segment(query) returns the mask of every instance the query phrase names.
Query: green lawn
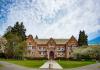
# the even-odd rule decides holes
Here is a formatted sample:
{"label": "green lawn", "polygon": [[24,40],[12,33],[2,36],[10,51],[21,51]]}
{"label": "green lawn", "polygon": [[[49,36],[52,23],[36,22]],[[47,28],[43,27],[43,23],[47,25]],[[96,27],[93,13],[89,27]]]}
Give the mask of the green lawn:
{"label": "green lawn", "polygon": [[[16,64],[21,65],[26,67],[37,68],[38,68],[46,62],[46,60],[15,60],[11,59],[7,60],[3,59],[0,59],[2,61],[7,61],[7,62]],[[64,68],[72,68],[79,67],[91,64],[96,63],[92,61],[71,61],[63,60],[59,60],[61,61],[56,61]]]}
{"label": "green lawn", "polygon": [[0,67],[2,66],[1,64]]}
{"label": "green lawn", "polygon": [[0,66],[1,67],[2,67],[1,63]]}
{"label": "green lawn", "polygon": [[61,61],[56,61],[64,68],[72,68],[79,67],[91,64],[96,63],[92,61],[69,61],[59,60]]}
{"label": "green lawn", "polygon": [[47,61],[45,60],[15,60],[9,59],[11,60],[4,60],[4,59],[1,61],[7,61],[7,62],[19,65],[25,66],[25,67],[38,68]]}

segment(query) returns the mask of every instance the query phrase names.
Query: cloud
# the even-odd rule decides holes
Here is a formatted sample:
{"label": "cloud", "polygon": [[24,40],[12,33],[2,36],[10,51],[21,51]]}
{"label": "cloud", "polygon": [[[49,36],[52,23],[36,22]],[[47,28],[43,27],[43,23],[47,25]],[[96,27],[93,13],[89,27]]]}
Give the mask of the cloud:
{"label": "cloud", "polygon": [[[10,25],[14,25],[16,21],[22,22],[23,21],[25,26],[27,30],[26,34],[32,34],[33,36],[38,35],[40,39],[41,38],[47,38],[51,37],[58,38],[69,38],[71,35],[75,35],[73,36],[78,37],[78,34],[80,30],[85,30],[88,35],[90,36],[89,39],[91,39],[97,36],[98,36],[97,33],[99,29],[100,31],[100,23],[99,25],[98,19],[100,19],[100,13],[99,15],[100,10],[99,5],[100,7],[100,0],[49,0],[51,1],[47,0],[15,0],[15,1],[11,6],[7,15],[7,19],[5,23],[2,26],[3,32],[7,26]],[[94,37],[92,37],[93,35]]]}

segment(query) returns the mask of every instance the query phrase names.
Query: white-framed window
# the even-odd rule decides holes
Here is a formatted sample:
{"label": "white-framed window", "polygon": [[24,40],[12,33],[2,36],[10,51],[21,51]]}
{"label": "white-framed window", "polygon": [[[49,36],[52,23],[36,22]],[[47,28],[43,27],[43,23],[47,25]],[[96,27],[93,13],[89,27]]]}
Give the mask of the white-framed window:
{"label": "white-framed window", "polygon": [[32,45],[28,45],[28,49],[31,50],[32,50]]}
{"label": "white-framed window", "polygon": [[63,47],[57,47],[57,51],[64,51],[66,49]]}
{"label": "white-framed window", "polygon": [[43,56],[45,55],[45,52],[40,52],[40,55]]}
{"label": "white-framed window", "polygon": [[66,49],[62,47],[60,50],[63,51]]}
{"label": "white-framed window", "polygon": [[35,50],[35,46],[32,46],[32,50]]}
{"label": "white-framed window", "polygon": [[57,56],[62,57],[65,55],[63,52],[59,52],[58,51]]}
{"label": "white-framed window", "polygon": [[46,51],[46,48],[41,46],[41,47],[38,48],[40,52],[41,51]]}

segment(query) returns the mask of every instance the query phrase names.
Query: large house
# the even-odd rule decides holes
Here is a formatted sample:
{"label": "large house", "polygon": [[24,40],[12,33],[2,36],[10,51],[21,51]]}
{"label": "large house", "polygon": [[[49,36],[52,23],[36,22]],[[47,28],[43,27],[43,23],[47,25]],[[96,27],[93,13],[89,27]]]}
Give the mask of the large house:
{"label": "large house", "polygon": [[72,54],[73,49],[78,47],[78,43],[74,36],[70,37],[72,38],[66,39],[56,39],[52,38],[48,39],[43,39],[33,38],[32,34],[31,36],[30,34],[27,38],[26,43],[27,41],[27,47],[26,51],[27,49],[25,56],[25,57],[36,58],[41,58],[41,57],[49,59],[64,58],[70,58],[71,56],[71,52]]}

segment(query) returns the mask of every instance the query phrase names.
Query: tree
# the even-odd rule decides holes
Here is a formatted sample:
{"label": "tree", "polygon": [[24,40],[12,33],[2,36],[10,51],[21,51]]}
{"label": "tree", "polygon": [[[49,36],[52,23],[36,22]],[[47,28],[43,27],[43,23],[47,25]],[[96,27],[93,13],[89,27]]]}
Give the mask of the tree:
{"label": "tree", "polygon": [[27,47],[26,41],[24,41],[22,42],[17,45],[16,46],[14,53],[14,57],[17,59],[23,59],[24,58],[24,54],[26,51],[25,52],[26,48],[26,45]]}
{"label": "tree", "polygon": [[85,33],[84,29],[83,31],[80,31],[78,40],[78,44],[79,46],[88,45],[88,38],[87,40],[88,37]]}
{"label": "tree", "polygon": [[35,39],[38,39],[38,36],[36,35]]}
{"label": "tree", "polygon": [[26,35],[25,34],[26,30],[23,24],[23,23],[22,21],[20,25],[19,22],[16,22],[16,23],[12,29],[11,32],[18,35],[21,39],[23,42],[26,38]]}
{"label": "tree", "polygon": [[4,53],[4,50],[7,43],[7,40],[5,38],[1,37],[0,38],[0,52]]}
{"label": "tree", "polygon": [[6,38],[8,42],[5,48],[5,53],[7,58],[13,58],[15,54],[14,53],[16,49],[16,45],[21,42],[18,36],[14,34],[10,33],[6,35]]}
{"label": "tree", "polygon": [[19,54],[20,51],[25,50],[20,48],[22,47],[20,45],[24,40],[25,42],[26,36],[25,34],[26,30],[24,26],[22,21],[19,25],[19,22],[15,22],[17,23],[12,27],[10,26],[8,27],[6,32],[3,37],[5,37],[6,38],[8,42],[6,48],[5,53],[8,59],[9,58],[17,58],[15,57],[21,55],[21,53]]}
{"label": "tree", "polygon": [[23,22],[21,22],[20,27],[20,34],[22,38],[22,40],[25,40],[26,39],[26,35],[25,34],[26,30],[23,24]]}

